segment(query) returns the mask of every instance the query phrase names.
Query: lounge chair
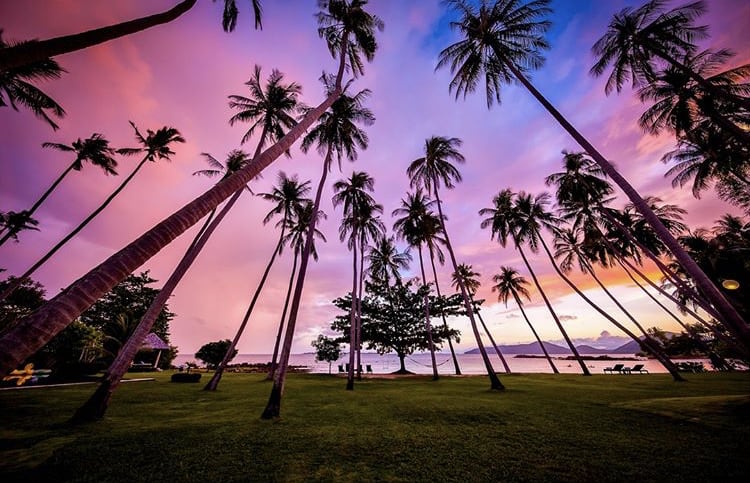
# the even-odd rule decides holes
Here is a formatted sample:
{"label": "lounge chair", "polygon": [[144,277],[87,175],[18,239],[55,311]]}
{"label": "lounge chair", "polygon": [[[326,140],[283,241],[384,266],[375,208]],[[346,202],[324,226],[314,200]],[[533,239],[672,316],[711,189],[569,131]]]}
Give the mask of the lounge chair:
{"label": "lounge chair", "polygon": [[627,367],[622,369],[622,372],[626,374],[638,373],[641,374],[649,374],[648,370],[644,369],[644,365],[642,364],[638,364],[636,365],[635,365],[631,368],[627,368]]}
{"label": "lounge chair", "polygon": [[366,367],[366,371],[368,374],[372,374],[373,372],[372,366],[369,364],[367,364]]}
{"label": "lounge chair", "polygon": [[615,372],[617,373],[621,373],[623,372],[624,364],[616,364],[612,367],[608,367],[603,370],[605,374],[606,373],[614,374]]}
{"label": "lounge chair", "polygon": [[339,373],[343,373],[347,371],[344,370],[344,368],[343,364],[339,364],[338,367],[338,371]]}

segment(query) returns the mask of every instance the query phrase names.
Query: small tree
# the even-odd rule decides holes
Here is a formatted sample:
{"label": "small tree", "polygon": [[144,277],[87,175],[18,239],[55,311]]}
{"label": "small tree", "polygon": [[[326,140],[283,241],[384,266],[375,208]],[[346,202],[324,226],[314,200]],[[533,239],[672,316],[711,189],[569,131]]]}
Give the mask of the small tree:
{"label": "small tree", "polygon": [[332,339],[320,334],[314,342],[313,340],[311,344],[316,350],[315,360],[319,362],[325,361],[329,363],[329,374],[331,374],[331,366],[332,362],[338,360],[341,354],[341,348],[339,343],[334,339]]}
{"label": "small tree", "polygon": [[[381,283],[366,283],[366,296],[362,299],[361,316],[361,341],[369,349],[374,349],[380,354],[395,352],[401,361],[398,373],[408,373],[405,367],[405,357],[417,351],[424,351],[430,349],[424,321],[424,308],[425,292],[430,290],[427,286],[416,287],[416,281],[409,281],[404,284],[398,283],[394,286],[388,287]],[[352,296],[348,295],[332,302],[348,315],[337,316],[331,325],[332,329],[343,334],[337,341],[347,343],[349,339],[349,319],[348,314]],[[440,349],[448,337],[458,340],[459,331],[439,325],[432,327],[432,336],[436,349]],[[442,304],[448,314],[458,310],[456,304],[461,302],[445,297],[440,298],[429,296],[430,314],[439,314],[438,304]]]}
{"label": "small tree", "polygon": [[[231,343],[230,339],[226,339],[218,341],[212,342],[203,345],[194,356],[205,363],[209,369],[213,369],[220,363],[227,352]],[[237,355],[238,351],[235,349],[229,360],[233,359]]]}

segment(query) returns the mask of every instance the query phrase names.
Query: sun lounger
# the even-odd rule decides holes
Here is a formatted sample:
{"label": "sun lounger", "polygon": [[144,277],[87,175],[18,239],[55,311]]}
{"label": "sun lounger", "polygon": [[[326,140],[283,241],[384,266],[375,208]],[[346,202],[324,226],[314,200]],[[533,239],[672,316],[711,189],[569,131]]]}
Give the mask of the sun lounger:
{"label": "sun lounger", "polygon": [[638,364],[636,365],[635,365],[631,368],[627,368],[627,367],[622,369],[622,372],[626,374],[638,373],[641,374],[649,374],[648,370],[644,369],[644,365],[642,364]]}
{"label": "sun lounger", "polygon": [[338,367],[338,371],[339,373],[343,373],[347,371],[344,370],[344,368],[343,364],[339,364]]}
{"label": "sun lounger", "polygon": [[369,364],[367,364],[366,367],[366,372],[370,374],[374,373],[373,372],[372,366]]}
{"label": "sun lounger", "polygon": [[604,373],[608,373],[612,374],[617,373],[622,373],[624,366],[624,364],[617,364],[612,367],[608,367],[604,369]]}

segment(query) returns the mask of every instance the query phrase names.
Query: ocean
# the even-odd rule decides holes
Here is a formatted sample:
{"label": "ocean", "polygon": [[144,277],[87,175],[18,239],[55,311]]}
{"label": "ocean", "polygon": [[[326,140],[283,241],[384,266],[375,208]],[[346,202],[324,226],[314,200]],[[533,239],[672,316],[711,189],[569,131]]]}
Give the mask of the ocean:
{"label": "ocean", "polygon": [[[645,369],[652,373],[667,373],[666,369],[655,359],[643,359],[639,361],[616,359],[623,354],[612,354],[613,360],[592,360],[584,361],[592,374],[602,374],[605,368],[621,362],[630,368],[633,364],[643,364]],[[376,374],[387,374],[399,370],[399,358],[394,354],[361,353],[363,370],[368,363]],[[505,357],[512,372],[525,373],[553,373],[552,369],[545,358],[519,358],[510,355]],[[311,373],[329,373],[329,364],[325,362],[316,362],[314,353],[290,354],[290,365],[307,367]],[[484,364],[480,354],[457,354],[458,364],[463,374],[486,374]],[[407,357],[405,363],[407,370],[417,374],[432,374],[430,353],[418,353]],[[455,373],[450,353],[436,353],[436,359],[439,374],[449,375]],[[230,363],[266,363],[271,361],[271,354],[238,354]],[[553,356],[553,362],[561,373],[578,373],[582,371],[576,361]],[[196,360],[193,354],[179,354],[173,363],[176,367],[189,362],[203,363]],[[498,357],[492,353],[490,360],[496,372],[501,373],[505,370]],[[330,365],[331,372],[338,373],[338,364],[345,365],[348,361],[348,354]],[[708,359],[689,359],[694,362],[702,362],[707,370],[711,369]],[[684,361],[676,358],[674,362]]]}

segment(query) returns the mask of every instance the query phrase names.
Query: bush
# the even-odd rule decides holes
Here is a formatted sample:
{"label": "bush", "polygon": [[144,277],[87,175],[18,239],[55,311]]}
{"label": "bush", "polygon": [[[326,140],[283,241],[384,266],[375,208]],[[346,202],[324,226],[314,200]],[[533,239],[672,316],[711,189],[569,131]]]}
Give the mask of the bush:
{"label": "bush", "polygon": [[201,378],[201,374],[197,373],[184,373],[180,372],[172,375],[171,378],[171,382],[191,383],[195,383],[199,382]]}

